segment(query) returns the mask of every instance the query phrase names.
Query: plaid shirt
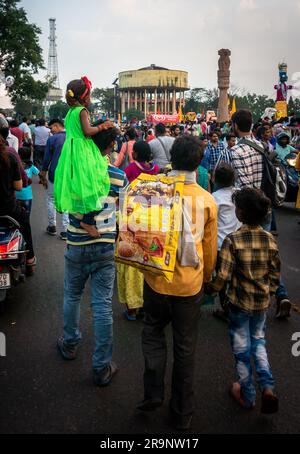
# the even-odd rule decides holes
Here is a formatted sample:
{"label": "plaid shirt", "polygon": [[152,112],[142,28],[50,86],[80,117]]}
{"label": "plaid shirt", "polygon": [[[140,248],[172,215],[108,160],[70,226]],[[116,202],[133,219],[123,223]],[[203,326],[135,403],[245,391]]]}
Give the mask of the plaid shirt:
{"label": "plaid shirt", "polygon": [[232,164],[231,149],[231,148],[226,147],[228,148],[224,148],[224,149],[219,155],[219,156],[218,160],[216,164],[216,168],[221,165],[219,164],[225,163],[230,165]]}
{"label": "plaid shirt", "polygon": [[[239,143],[231,149],[231,164],[234,169],[236,173],[236,185],[240,188],[247,186],[259,189],[261,188],[263,172],[263,158],[261,154],[256,150],[245,144]],[[259,145],[261,145],[260,142],[255,141],[250,135],[249,137],[245,137],[249,140],[254,141]]]}
{"label": "plaid shirt", "polygon": [[206,149],[209,162],[209,164],[208,171],[212,173],[215,169],[220,153],[225,149],[224,144],[219,142],[217,146],[214,146],[210,141]]}
{"label": "plaid shirt", "polygon": [[263,227],[252,227],[244,224],[238,231],[231,234],[225,238],[220,254],[220,267],[216,277],[209,286],[209,291],[213,291],[218,292],[228,284],[227,296],[231,303],[248,312],[261,311],[267,310],[270,304],[270,295],[276,292],[279,285],[280,273],[280,261],[278,247],[272,235],[261,228]]}

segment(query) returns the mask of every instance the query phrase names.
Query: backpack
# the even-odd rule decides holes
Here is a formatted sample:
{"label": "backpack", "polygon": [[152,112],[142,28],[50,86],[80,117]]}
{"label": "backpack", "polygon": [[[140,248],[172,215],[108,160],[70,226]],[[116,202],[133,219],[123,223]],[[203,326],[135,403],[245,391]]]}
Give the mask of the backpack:
{"label": "backpack", "polygon": [[129,166],[130,162],[128,150],[129,149],[128,140],[126,143],[126,150],[123,162],[122,163],[119,167],[120,169],[124,171],[127,166]]}
{"label": "backpack", "polygon": [[287,175],[286,171],[284,167],[280,162],[280,160],[276,159],[276,155],[272,157],[268,153],[263,147],[251,140],[243,138],[240,142],[241,143],[249,146],[257,151],[262,155],[263,159],[263,171],[261,189],[267,197],[271,200],[273,207],[280,207],[284,203],[287,193]]}

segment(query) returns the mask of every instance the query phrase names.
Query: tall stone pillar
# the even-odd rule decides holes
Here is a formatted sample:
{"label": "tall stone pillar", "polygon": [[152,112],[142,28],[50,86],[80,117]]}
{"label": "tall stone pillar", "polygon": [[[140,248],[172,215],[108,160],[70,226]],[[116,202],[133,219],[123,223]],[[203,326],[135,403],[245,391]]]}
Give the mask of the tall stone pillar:
{"label": "tall stone pillar", "polygon": [[145,88],[144,95],[144,99],[145,97],[144,102],[144,113],[146,119],[147,116],[147,92]]}
{"label": "tall stone pillar", "polygon": [[121,114],[124,115],[126,109],[125,106],[125,94],[126,93],[122,92],[121,97]]}
{"label": "tall stone pillar", "polygon": [[135,108],[137,111],[138,107],[138,101],[137,94],[137,90],[135,90]]}
{"label": "tall stone pillar", "polygon": [[155,89],[154,98],[154,113],[157,114],[157,109],[158,111],[157,106],[157,89]]}
{"label": "tall stone pillar", "polygon": [[165,90],[164,95],[164,114],[167,114],[167,90]]}
{"label": "tall stone pillar", "polygon": [[228,92],[230,85],[230,66],[231,60],[230,62],[231,51],[228,49],[221,49],[218,53],[219,57],[220,56],[218,64],[219,65],[218,76],[218,85],[220,92],[219,102],[218,109],[218,122],[222,123],[223,122],[229,122],[228,99]]}
{"label": "tall stone pillar", "polygon": [[175,114],[176,110],[176,92],[174,89],[173,93],[173,97],[172,108],[173,111],[172,114]]}
{"label": "tall stone pillar", "polygon": [[128,110],[132,109],[131,108],[131,93],[129,89],[128,91]]}
{"label": "tall stone pillar", "polygon": [[143,112],[143,96],[142,91],[139,92],[140,102],[140,112]]}

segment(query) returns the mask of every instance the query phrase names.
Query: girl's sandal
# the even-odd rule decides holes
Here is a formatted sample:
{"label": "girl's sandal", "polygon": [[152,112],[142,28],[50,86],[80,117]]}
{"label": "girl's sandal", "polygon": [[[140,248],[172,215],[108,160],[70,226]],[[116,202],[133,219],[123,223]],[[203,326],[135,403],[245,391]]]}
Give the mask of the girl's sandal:
{"label": "girl's sandal", "polygon": [[34,259],[31,263],[26,262],[26,276],[28,276],[29,277],[34,275],[37,262],[37,260],[35,256]]}
{"label": "girl's sandal", "polygon": [[278,412],[279,410],[279,402],[278,398],[274,395],[265,393],[262,394],[261,413],[264,414],[273,414]]}

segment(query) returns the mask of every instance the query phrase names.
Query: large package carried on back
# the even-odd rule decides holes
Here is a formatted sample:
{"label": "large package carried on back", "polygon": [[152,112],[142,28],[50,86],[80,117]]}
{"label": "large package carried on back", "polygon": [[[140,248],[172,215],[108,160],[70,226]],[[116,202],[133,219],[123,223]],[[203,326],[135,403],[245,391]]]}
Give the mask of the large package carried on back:
{"label": "large package carried on back", "polygon": [[164,175],[153,176],[142,173],[129,187],[122,202],[122,210],[119,223],[120,230],[116,253],[116,260],[121,263],[127,264],[143,271],[149,271],[163,276],[170,282],[172,281],[175,267],[178,244],[182,215],[182,201],[185,176],[183,175],[169,177]]}

